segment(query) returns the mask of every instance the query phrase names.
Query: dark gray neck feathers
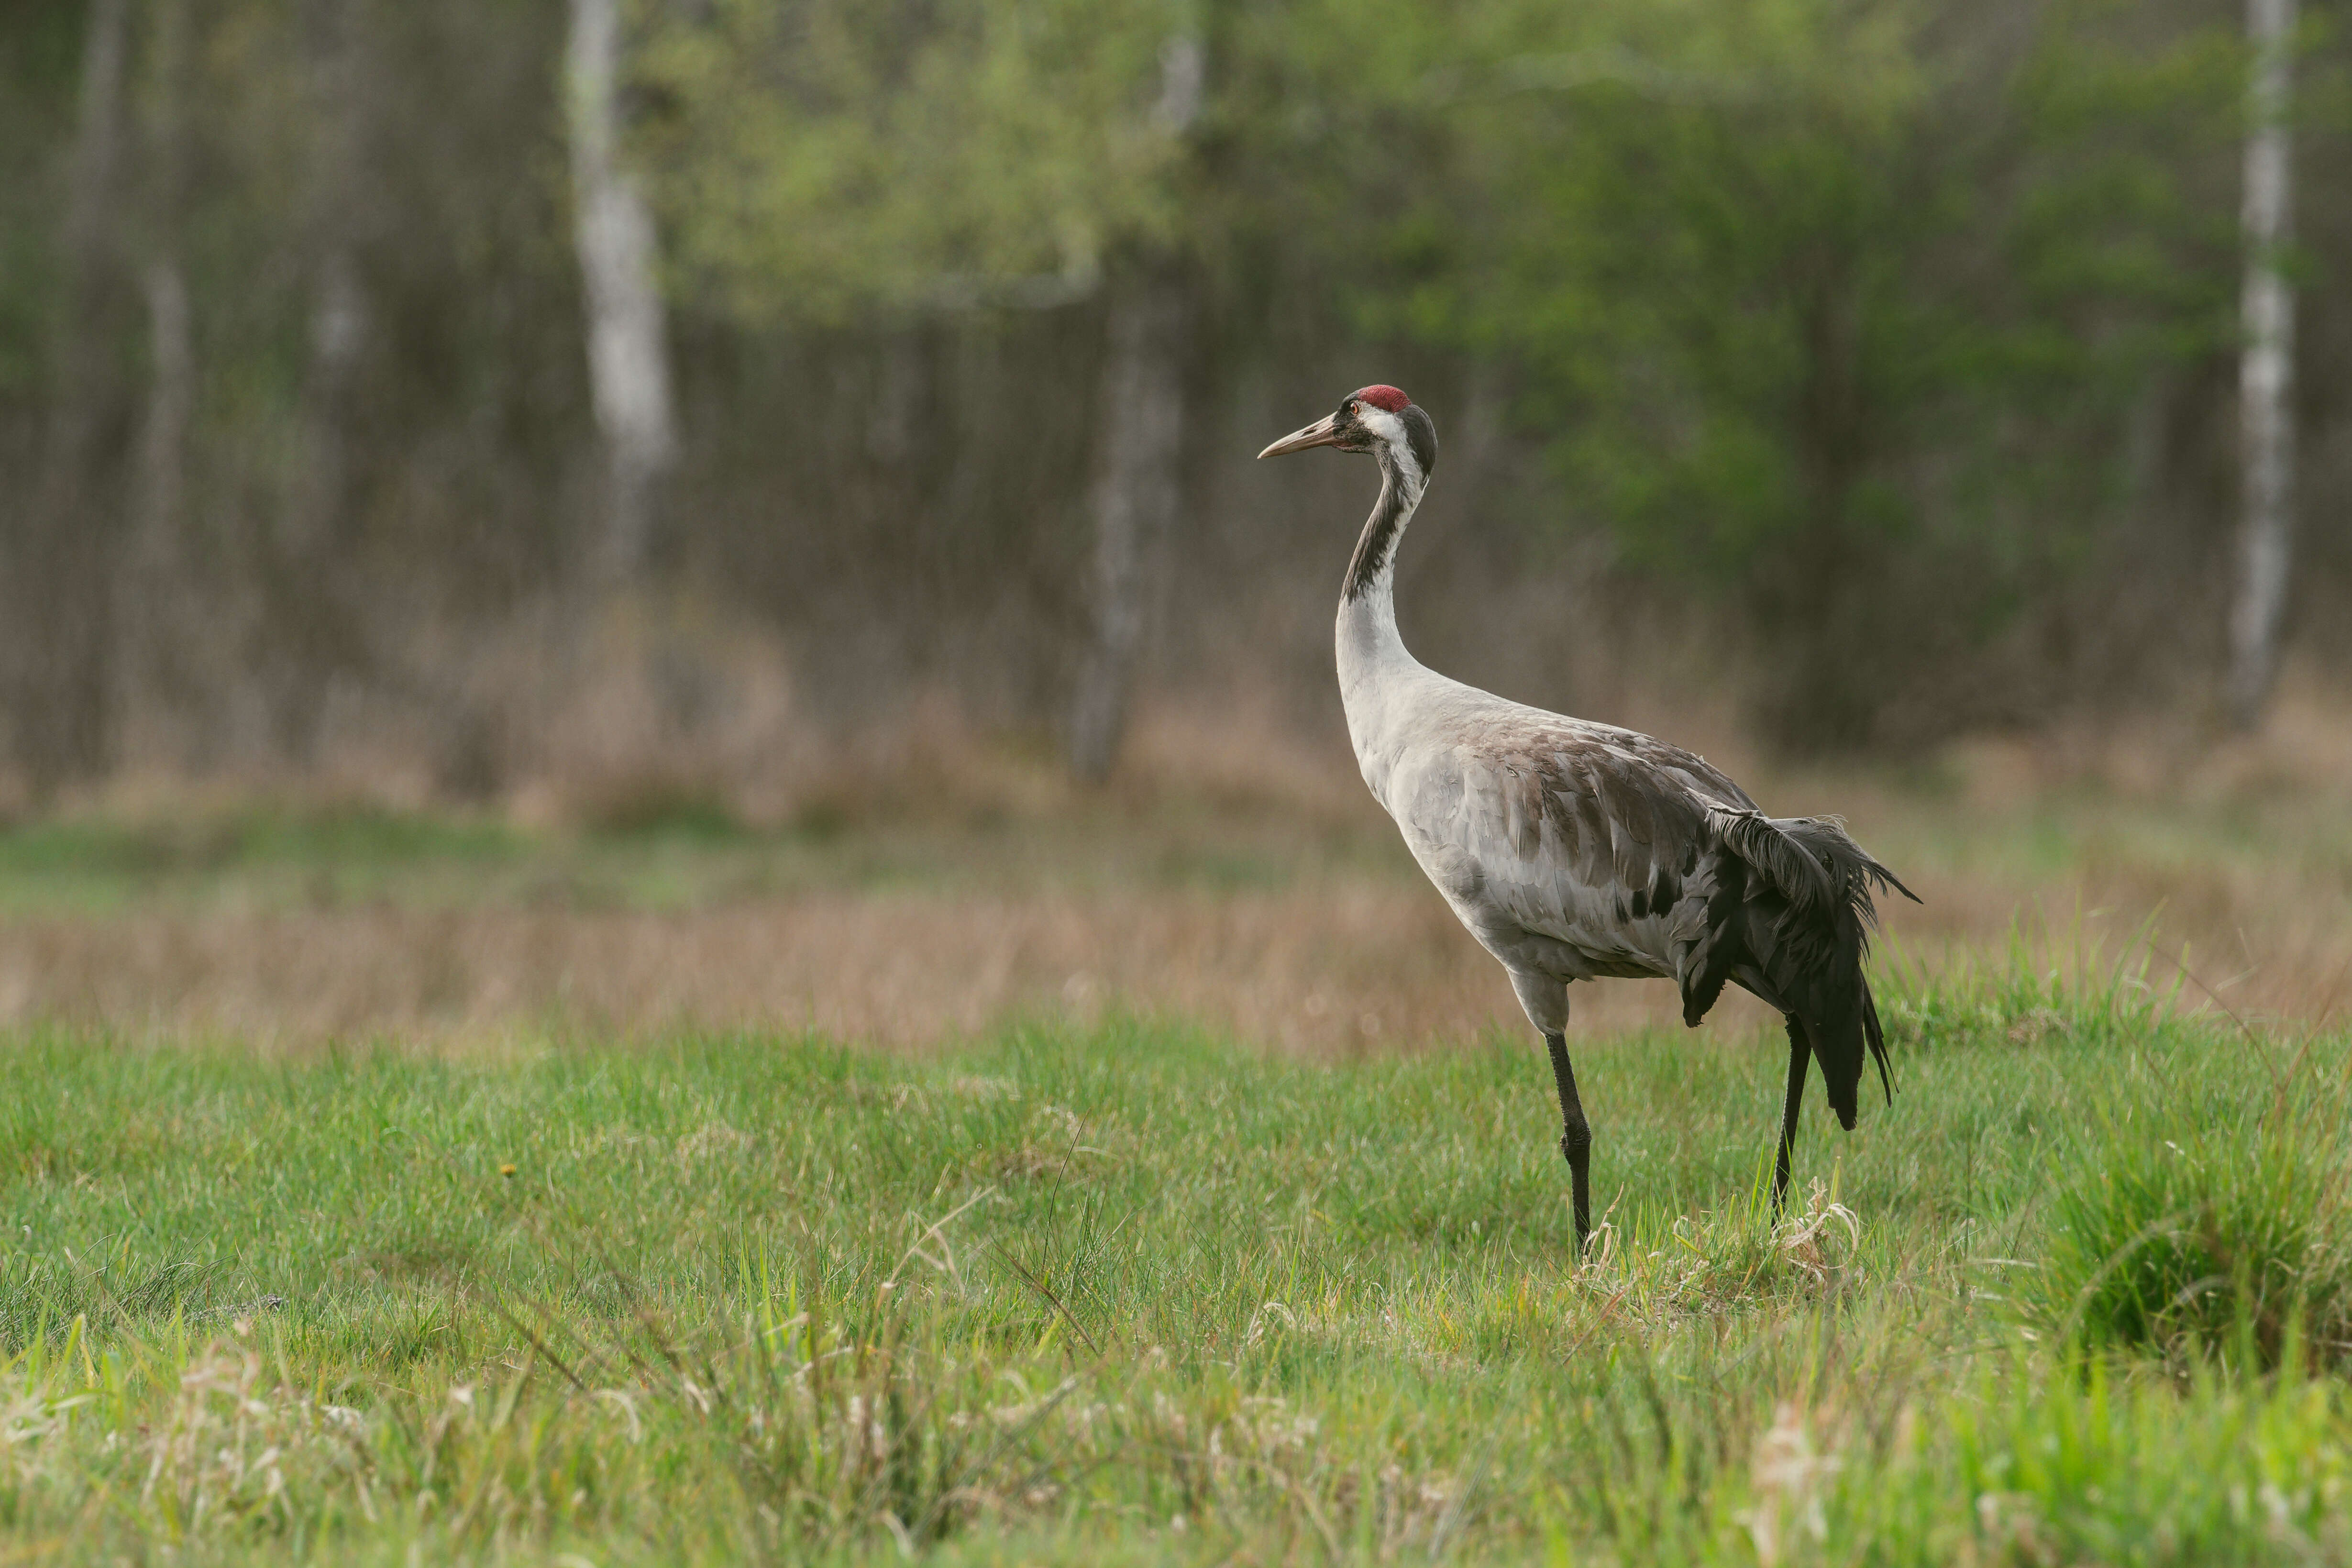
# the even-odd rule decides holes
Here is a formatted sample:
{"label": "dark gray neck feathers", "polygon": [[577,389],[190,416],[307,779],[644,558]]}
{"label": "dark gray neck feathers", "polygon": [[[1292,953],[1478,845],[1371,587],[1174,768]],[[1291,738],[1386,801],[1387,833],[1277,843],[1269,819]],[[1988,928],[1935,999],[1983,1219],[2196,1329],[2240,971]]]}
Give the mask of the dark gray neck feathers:
{"label": "dark gray neck feathers", "polygon": [[1437,449],[1433,423],[1417,405],[1409,405],[1401,416],[1405,440],[1402,443],[1379,442],[1373,449],[1383,479],[1381,493],[1361,533],[1343,585],[1343,603],[1353,601],[1367,593],[1391,565],[1401,535],[1420,500],[1435,465]]}

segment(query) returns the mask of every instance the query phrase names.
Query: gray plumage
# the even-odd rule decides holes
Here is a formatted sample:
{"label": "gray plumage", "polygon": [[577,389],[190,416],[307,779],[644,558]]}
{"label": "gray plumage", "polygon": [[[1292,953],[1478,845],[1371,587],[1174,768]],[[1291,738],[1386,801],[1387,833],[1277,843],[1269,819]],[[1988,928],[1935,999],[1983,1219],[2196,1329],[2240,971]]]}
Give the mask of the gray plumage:
{"label": "gray plumage", "polygon": [[1874,891],[1907,890],[1829,817],[1769,818],[1738,785],[1699,756],[1644,735],[1508,701],[1427,669],[1407,652],[1396,629],[1392,591],[1396,545],[1436,465],[1434,425],[1391,387],[1369,387],[1349,397],[1334,415],[1270,446],[1262,457],[1327,445],[1376,456],[1383,485],[1347,573],[1336,631],[1337,667],[1352,742],[1367,785],[1396,822],[1412,855],[1471,933],[1502,963],[1527,1014],[1550,1047],[1563,1109],[1563,1147],[1575,1175],[1580,1240],[1589,1226],[1583,1153],[1589,1139],[1564,1046],[1569,983],[1607,976],[1669,978],[1678,984],[1685,1023],[1696,1026],[1730,982],[1787,1014],[1792,1058],[1773,1201],[1781,1201],[1807,1057],[1820,1058],[1832,1110],[1850,1131],[1865,1053],[1874,1058],[1891,1101],[1891,1072],[1862,963],[1875,917]]}

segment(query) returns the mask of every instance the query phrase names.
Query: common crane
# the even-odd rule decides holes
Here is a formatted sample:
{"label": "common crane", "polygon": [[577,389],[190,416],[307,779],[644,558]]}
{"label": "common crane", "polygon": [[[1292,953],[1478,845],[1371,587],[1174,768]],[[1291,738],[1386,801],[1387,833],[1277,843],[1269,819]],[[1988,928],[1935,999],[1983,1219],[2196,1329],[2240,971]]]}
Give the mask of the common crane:
{"label": "common crane", "polygon": [[1261,459],[1325,446],[1374,456],[1383,483],[1346,573],[1336,627],[1337,669],[1351,741],[1368,787],[1396,822],[1413,857],[1472,934],[1506,968],[1519,1003],[1548,1047],[1559,1100],[1580,1255],[1591,1234],[1588,1129],[1567,1047],[1568,983],[1606,976],[1672,978],[1678,984],[1685,1025],[1695,1027],[1731,981],[1784,1014],[1790,1054],[1771,1194],[1774,1214],[1783,1204],[1809,1060],[1820,1059],[1831,1105],[1845,1131],[1853,1129],[1865,1049],[1875,1063],[1890,1105],[1892,1087],[1883,1034],[1861,963],[1875,917],[1872,886],[1916,898],[1829,817],[1767,818],[1742,788],[1698,756],[1637,732],[1513,703],[1427,669],[1402,645],[1394,613],[1396,547],[1434,471],[1438,446],[1432,418],[1395,387],[1380,384],[1349,394],[1331,415],[1265,447]]}

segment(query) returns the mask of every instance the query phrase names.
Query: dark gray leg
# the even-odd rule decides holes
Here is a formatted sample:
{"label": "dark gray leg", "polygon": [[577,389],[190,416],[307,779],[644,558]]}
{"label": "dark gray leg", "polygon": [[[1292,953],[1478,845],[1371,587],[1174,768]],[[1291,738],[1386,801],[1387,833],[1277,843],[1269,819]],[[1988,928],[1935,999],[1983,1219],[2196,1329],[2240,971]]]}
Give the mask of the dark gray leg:
{"label": "dark gray leg", "polygon": [[1589,1173],[1590,1130],[1581,1107],[1563,1034],[1548,1033],[1545,1037],[1554,1072],[1564,1122],[1560,1148],[1571,1170],[1573,1213],[1579,1257],[1582,1255],[1591,1230]]}
{"label": "dark gray leg", "polygon": [[1785,1018],[1790,1047],[1783,1119],[1776,1160],[1771,1207],[1772,1217],[1777,1221],[1782,1211],[1810,1058],[1810,1047],[1801,1023],[1791,1014]]}

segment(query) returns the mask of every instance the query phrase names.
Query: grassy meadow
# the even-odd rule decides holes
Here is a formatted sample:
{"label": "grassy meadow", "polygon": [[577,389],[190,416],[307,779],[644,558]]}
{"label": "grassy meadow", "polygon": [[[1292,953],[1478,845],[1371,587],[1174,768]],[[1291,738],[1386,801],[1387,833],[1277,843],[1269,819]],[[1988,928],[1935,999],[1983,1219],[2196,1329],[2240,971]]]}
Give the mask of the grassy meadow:
{"label": "grassy meadow", "polygon": [[1549,1070],[1502,984],[1355,797],[1047,800],[922,819],[808,818],[759,830],[688,805],[578,829],[351,810],[62,817],[0,834],[0,1562],[1131,1563],[2352,1563],[2352,1035],[2336,1016],[2352,850],[2329,796],[2255,790],[2196,801],[1844,780],[1857,833],[1929,899],[1895,912],[1876,965],[1899,1089],[1849,1136],[1811,1105],[1787,1217],[1761,1206],[1784,1056],[1770,1019],[1733,1005],[1685,1033],[1663,986],[1582,987],[1572,1047],[1595,1130],[1596,1250],[1575,1258]]}
{"label": "grassy meadow", "polygon": [[673,1561],[1410,1562],[2352,1562],[2352,1293],[2342,1135],[2352,1057],[2343,1035],[2263,1042],[2124,986],[2084,994],[2008,976],[1896,999],[1900,1093],[1848,1137],[1809,1117],[1790,1217],[1773,1227],[1757,1205],[1780,1066],[1769,1038],[1633,1032],[1581,1046],[1607,1226],[1591,1260],[1573,1259],[1554,1108],[1539,1054],[1515,1037],[1346,1063],[1276,1058],[1200,1031],[1131,1021],[1024,1026],[918,1059],[790,1035],[685,1035],[628,1047],[556,1038],[499,1058],[352,1048],[273,1060],[231,1046],[160,1048],[40,1028],[0,1047],[12,1092],[0,1112],[0,1549],[14,1559]]}

